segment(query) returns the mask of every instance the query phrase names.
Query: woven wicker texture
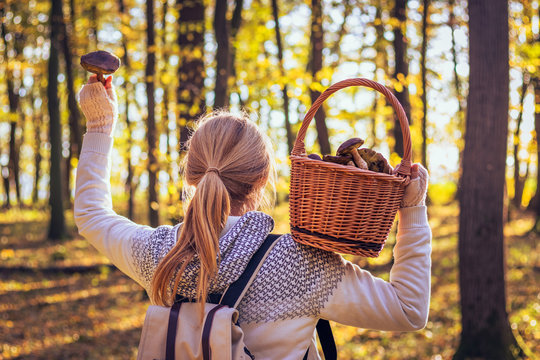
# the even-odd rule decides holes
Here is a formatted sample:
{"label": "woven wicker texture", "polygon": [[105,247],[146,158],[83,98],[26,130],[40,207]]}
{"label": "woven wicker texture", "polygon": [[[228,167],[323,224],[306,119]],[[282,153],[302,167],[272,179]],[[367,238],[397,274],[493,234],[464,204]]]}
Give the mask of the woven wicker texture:
{"label": "woven wicker texture", "polygon": [[[291,154],[290,213],[291,234],[297,242],[334,252],[371,257],[377,257],[382,249],[390,231],[403,196],[405,185],[409,182],[411,162],[411,142],[408,121],[402,106],[389,89],[376,82],[360,77],[339,82],[326,89],[313,104],[304,119]],[[399,119],[403,135],[404,155],[397,175],[390,175],[308,158],[305,151],[304,139],[309,125],[318,109],[326,99],[336,91],[351,86],[363,86],[377,90],[385,96],[393,107]]]}

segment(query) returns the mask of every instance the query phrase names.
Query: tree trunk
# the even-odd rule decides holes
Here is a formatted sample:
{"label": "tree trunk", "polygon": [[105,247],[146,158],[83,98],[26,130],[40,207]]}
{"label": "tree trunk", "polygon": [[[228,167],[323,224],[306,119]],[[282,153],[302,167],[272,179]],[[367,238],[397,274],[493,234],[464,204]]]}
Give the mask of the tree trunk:
{"label": "tree trunk", "polygon": [[[8,163],[7,168],[4,168],[7,173],[2,175],[8,180],[4,180],[4,184],[7,198],[7,206],[10,207],[10,194],[12,183],[15,187],[17,201],[20,205],[19,167],[18,157],[19,158],[16,134],[18,116],[17,112],[19,105],[19,98],[18,91],[15,90],[12,74],[9,70],[9,60],[7,36],[7,30],[3,21],[0,28],[1,34],[4,44],[4,61],[6,64],[6,79],[9,108],[10,137]],[[5,7],[0,7],[0,15],[3,19],[5,11]]]}
{"label": "tree trunk", "polygon": [[131,150],[133,145],[132,132],[132,127],[131,122],[129,118],[129,95],[130,87],[128,87],[127,80],[124,84],[125,94],[125,112],[126,126],[128,134],[128,141],[127,163],[128,171],[125,183],[125,187],[127,191],[128,195],[128,218],[134,221],[135,209],[134,211],[135,203],[135,184],[133,183],[134,175],[134,169],[131,163]]}
{"label": "tree trunk", "polygon": [[[173,178],[172,161],[172,156],[171,149],[172,151],[171,141],[173,134],[169,127],[170,121],[168,114],[169,114],[169,90],[167,86],[164,90],[163,98],[162,115],[163,129],[166,135],[166,157],[167,161],[166,167],[166,171],[168,175],[168,184],[167,189],[170,185],[174,186]],[[173,193],[170,191],[168,191],[168,198],[167,205],[169,206],[173,204]]]}
{"label": "tree trunk", "polygon": [[[127,217],[132,220],[134,220],[135,212],[135,192],[136,186],[134,183],[134,168],[131,162],[132,161],[131,154],[131,150],[133,146],[132,131],[132,124],[129,118],[129,93],[133,90],[128,81],[124,81],[125,99],[125,115],[126,127],[128,135],[127,144],[128,149],[127,154],[126,163],[127,161],[127,174],[124,186],[128,195],[128,210]],[[124,61],[127,60],[127,55],[126,55]],[[124,64],[128,64],[125,61]]]}
{"label": "tree trunk", "polygon": [[236,0],[232,18],[230,22],[227,19],[228,6],[226,0],[216,0],[214,16],[214,28],[217,45],[216,60],[216,78],[214,108],[219,108],[228,107],[229,103],[229,77],[237,75],[234,67],[236,55],[236,48],[232,42],[236,38],[242,19],[242,15],[243,0]]}
{"label": "tree trunk", "polygon": [[[20,168],[21,160],[20,162],[21,151],[22,145],[28,142],[26,138],[28,134],[25,130],[27,127],[27,122],[32,120],[31,115],[27,115],[22,111],[20,111],[20,125],[21,131],[17,147],[18,145],[17,151],[18,155],[17,160],[18,165],[16,174],[20,184],[20,181],[24,176],[19,174],[21,174],[21,166]],[[19,201],[19,206],[24,208],[25,204],[24,200],[22,197],[22,193],[19,193],[20,200]],[[24,174],[26,168],[22,167],[22,173]],[[19,185],[19,189],[21,188]],[[22,110],[22,105],[21,108]]]}
{"label": "tree trunk", "polygon": [[80,123],[80,115],[74,88],[74,79],[72,65],[72,56],[69,36],[72,31],[68,31],[68,27],[64,19],[63,20],[61,26],[61,40],[63,52],[63,56],[65,65],[66,80],[66,84],[68,95],[69,125],[70,133],[70,141],[69,154],[66,160],[66,184],[65,188],[66,192],[66,202],[71,208],[71,160],[74,158],[78,159],[80,150],[82,143]]}
{"label": "tree trunk", "polygon": [[385,30],[383,21],[383,17],[382,10],[380,2],[376,8],[375,20],[374,25],[376,36],[374,47],[376,51],[376,57],[375,62],[376,68],[382,69],[389,74],[390,69],[389,69],[387,49],[387,41],[384,37]]}
{"label": "tree trunk", "polygon": [[205,11],[204,0],[198,0],[186,2],[181,0],[177,0],[177,6],[179,14],[178,23],[179,27],[178,32],[178,44],[181,51],[180,64],[178,70],[178,77],[179,81],[177,91],[178,122],[180,151],[185,150],[185,144],[190,134],[187,125],[205,112],[204,79],[206,77],[204,63],[204,45],[205,19],[204,15]]}
{"label": "tree trunk", "polygon": [[[81,34],[77,33],[76,23],[76,19],[80,17],[76,10],[76,0],[69,0],[69,14],[68,31],[70,43],[74,46],[71,50],[72,62],[74,65],[72,69],[73,79],[81,78],[86,79],[88,73],[78,64],[79,60],[77,52],[77,48],[81,47],[76,45],[80,43],[80,35],[83,35],[86,39],[86,34]],[[81,141],[79,148],[79,153],[82,145],[82,139],[86,129],[84,117],[79,110],[78,117],[79,115],[79,120],[78,127]]]}
{"label": "tree trunk", "polygon": [[523,80],[520,99],[520,107],[519,114],[517,119],[517,123],[513,138],[514,171],[514,196],[512,200],[512,204],[515,209],[520,209],[522,200],[523,190],[525,178],[520,176],[519,146],[520,130],[523,117],[523,111],[524,101],[527,91],[529,84],[529,75],[525,72],[523,72]]}
{"label": "tree trunk", "polygon": [[462,93],[462,87],[460,78],[457,71],[457,67],[458,63],[457,60],[456,39],[455,41],[456,20],[454,10],[455,4],[455,0],[449,0],[450,12],[449,21],[449,25],[451,29],[451,50],[453,62],[454,85],[457,99],[458,99],[459,124],[462,128],[464,123],[463,119],[466,106],[464,103],[464,97]]}
{"label": "tree trunk", "polygon": [[537,177],[536,181],[537,187],[534,195],[530,201],[527,209],[534,211],[538,220],[540,217],[540,169],[538,169],[538,164],[540,164],[540,147],[538,139],[540,139],[538,135],[540,132],[540,111],[539,107],[540,103],[540,78],[534,77],[532,81],[534,89],[535,101],[535,129],[537,148]]}
{"label": "tree trunk", "polygon": [[[395,0],[395,5],[393,9],[392,17],[398,19],[398,25],[394,29],[394,43],[395,62],[394,77],[395,81],[399,83],[398,88],[393,92],[404,109],[408,120],[411,121],[410,114],[410,103],[409,99],[407,78],[408,74],[408,63],[406,58],[407,50],[406,40],[404,34],[406,27],[406,14],[407,0]],[[394,115],[394,128],[393,135],[395,140],[394,151],[402,158],[404,153],[403,146],[403,136],[399,121],[396,115]]]}
{"label": "tree trunk", "polygon": [[[462,94],[462,87],[458,72],[457,71],[457,56],[455,36],[456,20],[454,12],[455,0],[449,0],[450,13],[449,20],[449,25],[451,29],[451,50],[453,62],[454,84],[456,95],[458,101],[457,126],[462,133],[464,132],[464,111],[466,107],[464,103],[464,97]],[[461,182],[463,151],[462,147],[458,145],[459,149],[459,167],[458,171],[459,177],[457,189],[455,197],[459,201],[461,189]]]}
{"label": "tree trunk", "polygon": [[[71,0],[69,1],[70,15],[70,21],[72,30],[76,29],[75,28],[75,17],[76,19],[75,12],[75,0]],[[75,35],[74,33],[73,35]]]}
{"label": "tree trunk", "polygon": [[[278,57],[281,77],[284,79],[286,75],[284,66],[283,61],[283,49],[281,33],[280,28],[278,7],[277,0],[272,0],[272,8],[273,16],[275,24],[275,29],[276,41],[278,49]],[[287,140],[288,150],[288,154],[291,154],[295,139],[293,134],[290,122],[289,109],[289,105],[288,88],[285,82],[282,86],[283,106],[283,110],[285,118],[285,125]]]}
{"label": "tree trunk", "polygon": [[[19,160],[19,153],[20,145],[16,135],[16,132],[18,120],[18,114],[11,111],[17,108],[11,107],[12,103],[10,99],[10,113],[11,118],[10,123],[10,132],[9,155],[9,160],[8,164],[9,172],[11,176],[11,180],[15,187],[16,199],[18,204],[21,205],[20,184],[19,177],[20,173]],[[14,96],[17,100],[16,104],[18,104],[18,95]],[[8,92],[9,95],[9,89]]]}
{"label": "tree trunk", "polygon": [[98,20],[97,7],[96,3],[93,2],[90,8],[90,42],[89,40],[90,51],[94,51],[98,49],[98,43],[99,45],[98,36]]}
{"label": "tree trunk", "polygon": [[371,130],[370,128],[371,135],[371,140],[370,145],[366,144],[364,145],[367,147],[375,148],[378,144],[377,133],[377,117],[378,103],[379,103],[377,94],[375,94],[371,108],[371,111],[373,115],[371,117]]}
{"label": "tree trunk", "polygon": [[[535,118],[535,140],[537,149],[536,180],[536,190],[527,207],[527,210],[531,211],[535,214],[536,220],[531,231],[538,233],[540,233],[540,158],[540,95],[540,77],[536,74],[531,80],[533,86],[535,103],[535,112],[534,110]],[[540,36],[536,35],[532,44],[534,46],[535,43],[540,43]],[[524,8],[528,10],[528,6]],[[531,15],[530,13],[525,15]],[[532,16],[528,17],[532,19]],[[529,166],[527,166],[528,171]]]}
{"label": "tree trunk", "polygon": [[7,167],[3,166],[1,167],[2,173],[2,179],[3,187],[5,195],[4,204],[1,206],[5,209],[9,209],[11,206],[10,191],[9,176],[8,178],[9,172],[9,171]]}
{"label": "tree trunk", "polygon": [[[385,30],[381,5],[379,2],[376,7],[374,26],[376,35],[376,39],[373,46],[376,51],[375,62],[375,69],[374,74],[377,74],[377,69],[382,69],[385,73],[389,73],[388,55],[387,50],[388,42],[384,37]],[[373,113],[372,119],[371,134],[372,147],[379,145],[379,140],[377,137],[377,120],[381,111],[380,106],[379,95],[375,93],[372,109]],[[387,122],[386,115],[383,119],[383,123]],[[378,79],[374,79],[380,81],[384,81],[387,79]]]}
{"label": "tree trunk", "polygon": [[155,69],[155,54],[156,48],[155,44],[154,21],[154,8],[153,1],[146,1],[147,39],[147,61],[145,74],[146,76],[146,86],[148,113],[147,124],[148,154],[148,164],[149,186],[148,194],[149,218],[151,227],[157,227],[159,224],[159,207],[157,185],[157,178],[158,166],[156,154],[156,134],[155,111],[154,85]]}
{"label": "tree trunk", "polygon": [[[171,150],[171,138],[173,135],[169,125],[170,124],[169,113],[169,93],[170,81],[166,81],[167,77],[170,50],[169,52],[169,45],[166,38],[167,30],[167,22],[166,20],[168,12],[168,2],[164,1],[162,7],[162,31],[160,41],[161,39],[161,63],[165,65],[160,70],[160,85],[163,90],[163,97],[161,109],[161,120],[162,130],[166,136],[166,171],[168,175],[168,182],[167,187],[169,190],[169,186],[174,186],[172,170]],[[172,192],[168,190],[167,206],[173,205],[174,201]]]}
{"label": "tree trunk", "polygon": [[39,180],[41,176],[41,162],[42,158],[40,149],[42,144],[41,137],[41,130],[42,118],[39,112],[35,110],[34,104],[34,100],[32,96],[32,100],[34,136],[35,141],[34,146],[34,164],[35,172],[34,185],[32,195],[32,201],[34,206],[38,205],[39,197]]}
{"label": "tree trunk", "polygon": [[[125,34],[122,38],[122,42],[123,54],[122,59],[126,79],[123,84],[125,96],[125,118],[127,131],[128,135],[127,140],[127,145],[128,149],[126,163],[127,161],[127,177],[124,185],[125,189],[128,194],[128,210],[127,217],[132,220],[134,220],[134,206],[135,188],[133,183],[134,171],[131,161],[131,150],[133,145],[132,132],[132,126],[129,117],[129,95],[131,90],[129,86],[129,82],[127,78],[130,71],[130,62],[128,54],[127,38]],[[126,18],[127,14],[123,0],[118,0],[118,8],[121,18],[122,24],[127,27]]]}
{"label": "tree trunk", "polygon": [[62,177],[61,165],[62,157],[62,145],[60,115],[60,106],[58,96],[58,86],[57,79],[59,71],[59,60],[58,58],[61,46],[59,37],[61,36],[63,19],[62,0],[52,0],[50,21],[51,27],[50,34],[51,42],[48,69],[48,82],[47,91],[49,116],[50,158],[50,197],[51,215],[48,236],[51,239],[63,239],[66,235],[64,213]]}
{"label": "tree trunk", "polygon": [[[312,0],[311,42],[312,46],[310,67],[312,72],[312,83],[320,83],[321,79],[319,73],[322,69],[323,59],[323,50],[324,46],[323,37],[324,34],[323,29],[322,6],[321,0]],[[325,115],[324,106],[321,106],[315,115],[315,120],[317,132],[317,137],[320,148],[321,154],[330,154],[331,150],[329,140],[329,135],[325,120]],[[321,93],[313,88],[310,91],[311,99],[312,103],[318,98]]]}
{"label": "tree trunk", "polygon": [[422,160],[422,164],[427,168],[428,165],[427,160],[427,113],[428,109],[427,102],[427,81],[426,77],[427,73],[426,60],[427,45],[428,41],[427,28],[428,26],[427,21],[429,14],[429,10],[430,0],[424,0],[423,5],[422,33],[421,60],[421,70],[422,92],[422,104],[423,108],[422,125],[422,148],[421,152]]}
{"label": "tree trunk", "polygon": [[240,91],[237,85],[237,73],[235,64],[236,58],[237,46],[236,37],[238,33],[242,20],[243,0],[235,0],[235,8],[234,8],[230,24],[231,34],[231,41],[232,41],[230,49],[230,61],[229,59],[231,77],[233,77],[236,90],[238,97],[240,107],[243,108],[244,107],[244,103],[241,97]]}
{"label": "tree trunk", "polygon": [[[240,27],[242,19],[243,0],[235,0],[235,7],[232,16],[230,25],[231,33],[231,39],[235,39]],[[233,45],[231,48],[231,54],[232,56],[235,52],[235,48]],[[233,66],[235,61],[231,61],[231,66]],[[234,56],[230,57],[234,60]]]}
{"label": "tree trunk", "polygon": [[229,106],[228,105],[228,80],[230,72],[230,25],[227,19],[227,0],[216,0],[214,18],[214,28],[217,45],[216,58],[216,78],[214,107],[215,109]]}
{"label": "tree trunk", "polygon": [[533,82],[535,99],[535,128],[537,151],[537,162],[536,191],[528,206],[528,209],[533,211],[535,215],[535,224],[531,230],[537,233],[540,233],[540,170],[538,166],[540,163],[540,147],[539,140],[540,138],[538,134],[540,134],[540,111],[539,107],[540,101],[540,78],[535,78],[531,81]]}
{"label": "tree trunk", "polygon": [[470,79],[463,163],[462,194],[460,204],[459,249],[459,262],[462,326],[461,340],[454,359],[516,359],[522,353],[517,344],[510,329],[506,309],[503,219],[503,204],[507,142],[509,87],[509,48],[508,3],[504,0],[479,0],[468,2],[470,42]]}

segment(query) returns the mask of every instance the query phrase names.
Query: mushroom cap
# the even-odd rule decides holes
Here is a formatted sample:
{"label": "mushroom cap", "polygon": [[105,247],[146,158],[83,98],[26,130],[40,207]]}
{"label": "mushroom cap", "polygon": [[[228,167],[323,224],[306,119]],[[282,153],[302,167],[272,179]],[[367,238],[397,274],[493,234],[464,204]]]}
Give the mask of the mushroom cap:
{"label": "mushroom cap", "polygon": [[340,145],[337,151],[336,155],[342,155],[351,152],[352,150],[356,150],[359,147],[364,143],[364,140],[360,138],[351,138]]}
{"label": "mushroom cap", "polygon": [[318,160],[324,160],[317,154],[309,154],[307,157],[311,159]]}
{"label": "mushroom cap", "polygon": [[116,56],[106,51],[100,50],[83,55],[80,62],[81,66],[86,70],[93,73],[100,74],[111,74],[115,72],[120,66],[120,59]]}
{"label": "mushroom cap", "polygon": [[390,174],[392,173],[392,168],[382,154],[375,151],[371,149],[363,148],[358,150],[359,155],[365,160],[368,166],[369,170],[379,172]]}
{"label": "mushroom cap", "polygon": [[329,155],[324,155],[323,160],[323,161],[336,163],[339,164],[346,165],[350,162],[348,161],[352,161],[352,156],[348,154],[346,155],[335,156]]}
{"label": "mushroom cap", "polygon": [[361,157],[367,162],[374,160],[377,156],[378,153],[374,150],[369,148],[361,148],[363,149],[358,149],[358,152]]}

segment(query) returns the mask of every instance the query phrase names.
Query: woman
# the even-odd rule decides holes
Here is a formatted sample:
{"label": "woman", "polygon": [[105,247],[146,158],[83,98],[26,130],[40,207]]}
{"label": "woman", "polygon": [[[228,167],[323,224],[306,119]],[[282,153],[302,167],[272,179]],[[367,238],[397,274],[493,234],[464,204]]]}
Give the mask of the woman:
{"label": "woman", "polygon": [[[201,301],[211,294],[220,294],[241,274],[250,258],[272,230],[274,223],[271,217],[256,210],[262,198],[263,189],[271,177],[273,165],[272,151],[265,137],[249,119],[227,113],[216,113],[201,119],[189,142],[184,172],[187,184],[194,186],[196,190],[187,208],[183,224],[153,228],[137,225],[113,211],[109,184],[112,135],[117,116],[116,96],[109,77],[104,85],[93,76],[80,92],[80,104],[87,120],[87,129],[78,165],[75,201],[75,219],[80,233],[120,269],[144,287],[155,305],[170,305],[176,294]],[[282,236],[265,261],[238,308],[246,345],[257,359],[302,359],[307,349],[315,347],[314,330],[318,319],[322,318],[357,327],[393,331],[409,331],[421,329],[426,325],[430,296],[431,234],[426,215],[425,198],[427,186],[427,171],[416,163],[412,169],[412,180],[406,189],[399,215],[397,241],[394,251],[394,262],[388,282],[374,276],[336,254],[296,243],[289,234]]]}

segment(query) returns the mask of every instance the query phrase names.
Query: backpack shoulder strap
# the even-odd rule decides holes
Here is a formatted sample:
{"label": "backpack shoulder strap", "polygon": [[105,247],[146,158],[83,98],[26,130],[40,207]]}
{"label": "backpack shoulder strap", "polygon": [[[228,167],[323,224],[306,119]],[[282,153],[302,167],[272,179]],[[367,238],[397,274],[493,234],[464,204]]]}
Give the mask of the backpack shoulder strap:
{"label": "backpack shoulder strap", "polygon": [[255,278],[264,261],[274,246],[277,242],[277,239],[282,235],[269,234],[262,244],[249,261],[244,271],[236,281],[229,285],[229,286],[222,296],[220,303],[236,309],[236,307]]}
{"label": "backpack shoulder strap", "polygon": [[[337,360],[337,350],[329,320],[319,319],[317,324],[316,329],[324,356],[324,360]],[[309,355],[309,347],[302,360],[307,360]]]}

